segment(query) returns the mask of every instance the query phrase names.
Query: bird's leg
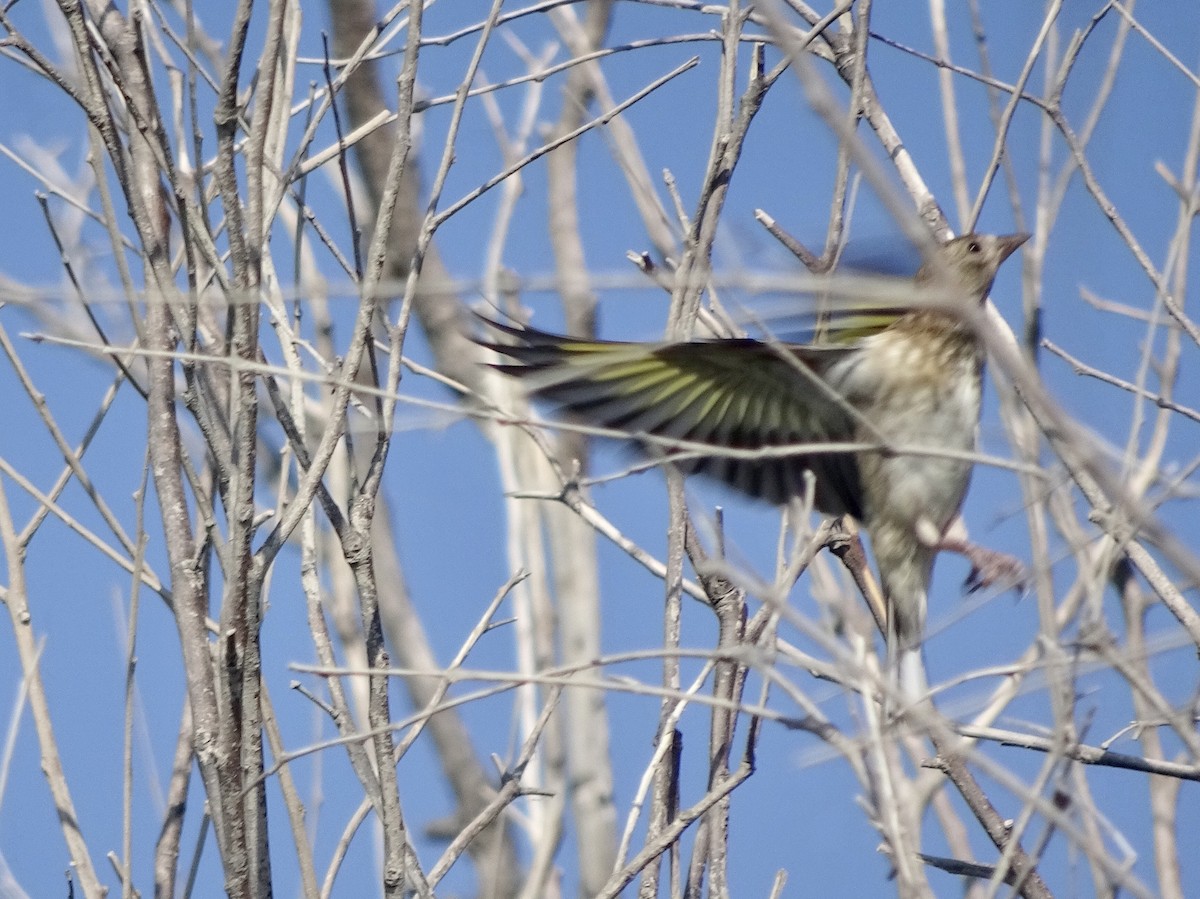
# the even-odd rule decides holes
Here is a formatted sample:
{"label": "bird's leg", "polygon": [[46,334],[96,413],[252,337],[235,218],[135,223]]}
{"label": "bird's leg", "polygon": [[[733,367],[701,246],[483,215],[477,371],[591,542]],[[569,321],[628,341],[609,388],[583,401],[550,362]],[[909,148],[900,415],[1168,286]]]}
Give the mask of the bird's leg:
{"label": "bird's leg", "polygon": [[970,594],[982,589],[997,586],[1022,590],[1028,582],[1028,574],[1023,563],[1014,556],[976,544],[968,538],[966,529],[961,517],[956,519],[932,545],[935,549],[949,551],[964,556],[972,565],[964,585]]}
{"label": "bird's leg", "polygon": [[1028,574],[1023,563],[1015,556],[968,541],[946,540],[938,548],[961,554],[971,562],[971,569],[964,584],[969,593],[994,586],[1023,590],[1027,584]]}

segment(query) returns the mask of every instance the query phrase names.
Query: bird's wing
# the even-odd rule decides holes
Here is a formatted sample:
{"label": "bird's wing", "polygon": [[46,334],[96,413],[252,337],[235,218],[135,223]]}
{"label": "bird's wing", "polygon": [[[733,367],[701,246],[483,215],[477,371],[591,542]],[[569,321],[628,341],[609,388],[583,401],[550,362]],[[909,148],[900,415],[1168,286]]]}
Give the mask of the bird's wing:
{"label": "bird's wing", "polygon": [[813,338],[819,345],[844,346],[856,343],[864,338],[881,332],[889,328],[900,318],[912,311],[911,307],[888,306],[876,308],[852,310],[837,310],[825,313],[819,317],[812,330]]}
{"label": "bird's wing", "polygon": [[[627,343],[576,340],[542,332],[488,323],[519,342],[483,344],[514,361],[496,367],[525,381],[533,394],[590,423],[631,434],[703,445],[712,449],[685,463],[687,468],[720,480],[750,495],[778,503],[805,494],[804,470],[812,470],[816,478],[819,509],[861,517],[861,493],[854,456],[846,452],[783,452],[790,446],[854,440],[853,416],[822,381],[820,373],[851,350],[845,347],[808,347],[767,344],[748,339],[664,344]],[[721,455],[727,449],[770,451],[759,457]]]}

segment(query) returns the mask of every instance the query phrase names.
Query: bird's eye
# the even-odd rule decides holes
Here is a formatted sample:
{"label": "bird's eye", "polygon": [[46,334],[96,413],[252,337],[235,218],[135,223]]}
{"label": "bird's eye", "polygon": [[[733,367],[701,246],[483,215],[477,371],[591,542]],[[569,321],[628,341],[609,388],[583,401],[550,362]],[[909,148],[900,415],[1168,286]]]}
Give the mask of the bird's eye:
{"label": "bird's eye", "polygon": [[977,254],[981,252],[982,248],[979,242],[975,241],[971,241],[968,245],[968,252],[972,254]]}

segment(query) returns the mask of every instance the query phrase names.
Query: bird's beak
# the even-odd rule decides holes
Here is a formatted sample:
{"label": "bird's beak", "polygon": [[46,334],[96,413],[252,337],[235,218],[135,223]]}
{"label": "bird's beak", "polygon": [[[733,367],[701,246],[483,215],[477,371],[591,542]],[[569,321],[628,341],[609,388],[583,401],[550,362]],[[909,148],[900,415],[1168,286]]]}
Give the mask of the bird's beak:
{"label": "bird's beak", "polygon": [[1017,233],[1015,234],[1001,236],[998,240],[998,245],[1000,253],[1000,257],[999,262],[1003,262],[1032,236],[1028,233]]}

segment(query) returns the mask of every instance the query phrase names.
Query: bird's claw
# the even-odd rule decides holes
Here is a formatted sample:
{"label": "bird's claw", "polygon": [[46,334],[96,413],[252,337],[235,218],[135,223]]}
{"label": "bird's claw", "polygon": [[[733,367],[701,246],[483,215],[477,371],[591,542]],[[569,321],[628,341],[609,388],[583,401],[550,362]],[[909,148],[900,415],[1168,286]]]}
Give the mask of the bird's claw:
{"label": "bird's claw", "polygon": [[964,583],[966,593],[974,593],[981,589],[997,586],[1006,589],[1024,590],[1028,583],[1028,573],[1023,563],[1013,555],[984,547],[958,536],[945,536],[937,545],[937,549],[956,553],[965,557],[971,563],[971,569]]}
{"label": "bird's claw", "polygon": [[1028,574],[1022,562],[1012,555],[972,544],[964,553],[971,564],[971,569],[964,583],[967,593],[974,593],[981,589],[997,586],[1021,590],[1025,589],[1028,579]]}

